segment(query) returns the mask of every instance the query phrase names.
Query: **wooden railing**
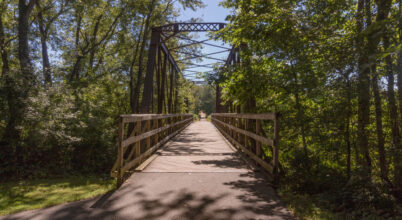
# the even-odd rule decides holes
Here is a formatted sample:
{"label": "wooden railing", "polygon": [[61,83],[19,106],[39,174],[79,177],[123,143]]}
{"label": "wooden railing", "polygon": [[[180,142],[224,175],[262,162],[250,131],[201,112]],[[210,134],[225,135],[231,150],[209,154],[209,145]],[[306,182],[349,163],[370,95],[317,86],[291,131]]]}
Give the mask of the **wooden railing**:
{"label": "wooden railing", "polygon": [[[228,140],[236,147],[247,155],[272,175],[275,181],[278,181],[279,153],[279,113],[249,114],[223,113],[214,113],[211,118],[213,123]],[[264,126],[265,121],[274,121],[270,128],[273,128],[273,132],[272,139],[266,136],[264,128],[268,130],[269,125],[268,123]],[[271,155],[268,154],[270,149]]]}
{"label": "wooden railing", "polygon": [[[132,114],[130,115],[121,115],[119,119],[118,142],[118,146],[117,159],[111,171],[111,176],[116,177],[118,186],[122,184],[124,176],[128,171],[142,163],[147,158],[151,155],[161,146],[191,123],[193,119],[193,114]],[[131,134],[127,135],[129,131]]]}

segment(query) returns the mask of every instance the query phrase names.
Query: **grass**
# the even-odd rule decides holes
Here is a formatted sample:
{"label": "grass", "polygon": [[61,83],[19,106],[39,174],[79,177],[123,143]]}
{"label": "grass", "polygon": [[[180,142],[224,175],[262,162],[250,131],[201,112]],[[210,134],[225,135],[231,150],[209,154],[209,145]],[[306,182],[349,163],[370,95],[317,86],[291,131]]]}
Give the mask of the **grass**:
{"label": "grass", "polygon": [[338,219],[343,219],[335,213],[331,212],[328,210],[322,208],[318,205],[316,200],[309,195],[305,195],[295,194],[289,191],[283,190],[279,190],[279,194],[282,200],[297,219],[315,220],[319,220],[323,219],[327,220]]}
{"label": "grass", "polygon": [[111,179],[107,179],[95,176],[68,176],[70,177],[60,178],[35,180],[19,181],[3,183],[0,186],[0,215],[4,215],[22,211],[47,207],[68,202],[76,201],[93,197],[107,192],[111,190],[115,187],[115,181]]}

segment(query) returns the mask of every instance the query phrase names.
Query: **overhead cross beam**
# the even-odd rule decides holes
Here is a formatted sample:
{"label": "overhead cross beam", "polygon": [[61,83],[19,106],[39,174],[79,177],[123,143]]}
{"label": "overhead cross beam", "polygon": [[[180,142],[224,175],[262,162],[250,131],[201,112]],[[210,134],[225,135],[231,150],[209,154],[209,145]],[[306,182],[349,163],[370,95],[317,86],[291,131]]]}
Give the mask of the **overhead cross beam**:
{"label": "overhead cross beam", "polygon": [[199,44],[201,44],[209,40],[207,38],[206,40],[195,42],[193,42],[191,43],[178,46],[172,49],[173,51],[177,51],[177,49],[178,49],[194,45]]}
{"label": "overhead cross beam", "polygon": [[210,57],[210,55],[214,55],[230,51],[228,50],[222,50],[224,51],[220,51],[206,54],[196,54],[188,52],[180,51],[174,51],[176,52],[192,56],[190,57],[189,57],[179,60],[180,61],[189,60],[197,58],[203,58],[212,59],[220,61],[227,61],[225,60],[219,59],[214,57]]}
{"label": "overhead cross beam", "polygon": [[184,71],[183,69],[183,73],[185,71],[186,72],[195,73],[199,73],[199,71],[197,71],[185,69]]}
{"label": "overhead cross beam", "polygon": [[175,24],[170,24],[154,28],[156,31],[163,32],[172,32],[176,33],[183,32],[199,32],[214,31],[218,31],[222,29],[226,24],[224,23],[173,23]]}
{"label": "overhead cross beam", "polygon": [[187,63],[183,63],[191,66],[188,66],[185,70],[199,67],[212,68],[213,70],[213,67],[214,69],[213,64],[199,64]]}
{"label": "overhead cross beam", "polygon": [[229,50],[231,50],[231,48],[229,48],[221,46],[208,43],[207,43],[204,41],[199,41],[195,40],[180,36],[177,36],[175,37],[180,39],[189,41],[195,44],[204,44],[210,46],[219,48]]}

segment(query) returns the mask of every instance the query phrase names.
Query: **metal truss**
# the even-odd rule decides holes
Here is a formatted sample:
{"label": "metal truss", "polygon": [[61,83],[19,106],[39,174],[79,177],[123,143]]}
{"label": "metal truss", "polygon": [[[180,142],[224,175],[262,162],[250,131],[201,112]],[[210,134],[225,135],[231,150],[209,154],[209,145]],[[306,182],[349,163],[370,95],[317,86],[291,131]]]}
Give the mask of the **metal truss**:
{"label": "metal truss", "polygon": [[197,32],[214,31],[218,31],[222,29],[227,24],[223,23],[173,23],[175,24],[170,24],[158,27],[155,27],[154,30],[160,32],[172,32],[176,33],[183,32]]}
{"label": "metal truss", "polygon": [[[185,32],[195,32],[218,31],[225,27],[226,23],[176,23],[152,28],[152,32],[148,55],[146,74],[144,80],[144,86],[140,111],[142,113],[149,113],[153,108],[154,91],[157,90],[158,104],[158,113],[162,111],[166,94],[164,92],[169,85],[168,106],[168,112],[171,113],[176,111],[172,99],[177,100],[173,94],[177,94],[177,89],[176,74],[187,75],[182,73],[178,65],[180,63],[188,65],[185,71],[196,72],[191,68],[201,67],[214,69],[216,63],[210,64],[195,64],[191,62],[183,62],[183,60],[189,60],[201,57],[226,62],[226,66],[233,65],[240,62],[239,53],[235,48],[228,48],[221,46],[207,43],[207,40],[199,41],[193,40],[179,34]],[[224,60],[208,56],[222,52],[218,52],[209,54],[188,54],[192,57],[177,61],[175,60],[168,49],[165,43],[170,37],[176,37],[190,42],[188,43],[174,48],[174,52],[181,48],[197,44],[202,44],[223,49],[230,52],[228,59]],[[217,83],[216,94],[217,112],[221,112],[220,91],[219,85]],[[207,83],[203,81],[194,81],[194,83]],[[156,83],[157,85],[157,89],[153,88]],[[155,84],[154,75],[156,76],[156,82]],[[169,75],[170,79],[166,80]]]}
{"label": "metal truss", "polygon": [[232,49],[231,49],[225,64],[227,67],[235,65],[236,63],[240,63],[240,52],[238,48],[233,47]]}

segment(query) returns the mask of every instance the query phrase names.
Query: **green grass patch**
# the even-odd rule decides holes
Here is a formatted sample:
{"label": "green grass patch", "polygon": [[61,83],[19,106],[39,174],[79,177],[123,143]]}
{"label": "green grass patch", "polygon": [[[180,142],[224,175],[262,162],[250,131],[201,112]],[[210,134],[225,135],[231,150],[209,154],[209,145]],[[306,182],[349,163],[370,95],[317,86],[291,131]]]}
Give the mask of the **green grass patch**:
{"label": "green grass patch", "polygon": [[107,192],[114,189],[115,185],[115,180],[109,178],[105,178],[94,176],[68,176],[70,177],[61,178],[34,180],[7,182],[0,184],[0,215],[4,215],[27,210],[42,208],[64,203],[90,198]]}
{"label": "green grass patch", "polygon": [[283,190],[279,190],[279,194],[282,200],[297,219],[315,220],[319,220],[323,219],[327,220],[338,219],[343,219],[335,213],[323,208],[321,208],[318,201],[310,195],[305,195],[295,194],[291,192]]}

